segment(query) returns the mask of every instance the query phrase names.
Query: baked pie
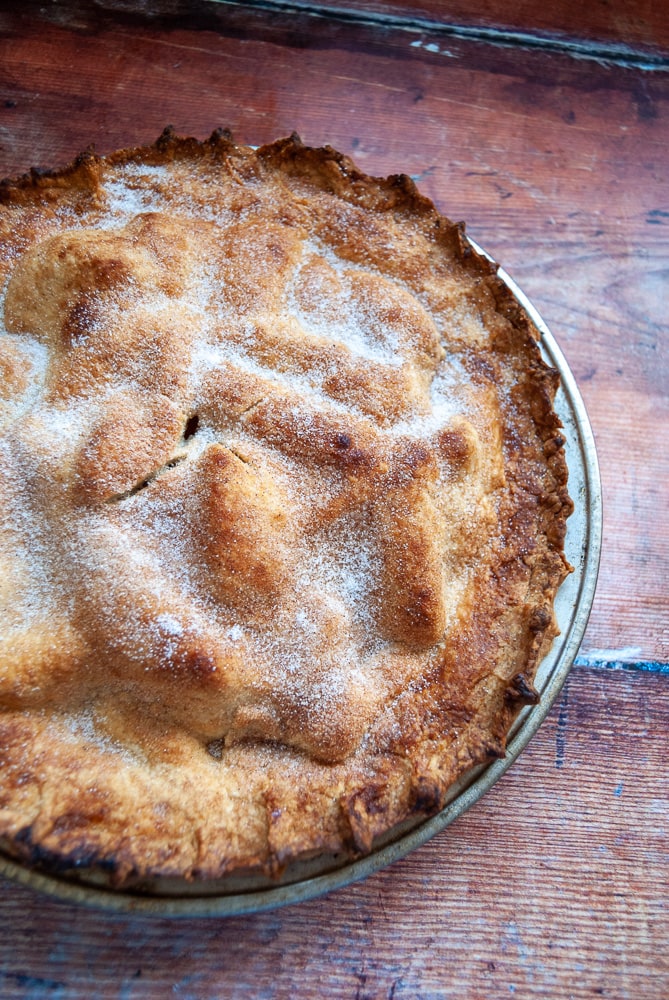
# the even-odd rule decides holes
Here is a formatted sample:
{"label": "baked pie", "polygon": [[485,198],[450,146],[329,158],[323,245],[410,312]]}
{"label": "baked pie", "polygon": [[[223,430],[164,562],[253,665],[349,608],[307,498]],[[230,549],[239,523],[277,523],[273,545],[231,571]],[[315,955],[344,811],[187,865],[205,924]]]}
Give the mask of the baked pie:
{"label": "baked pie", "polygon": [[506,734],[521,705],[537,700],[532,677],[556,634],[553,599],[569,567],[562,550],[570,502],[560,423],[552,407],[559,376],[540,357],[537,332],[495,270],[404,176],[371,179],[335,150],[307,148],[296,135],[253,150],[219,130],[203,143],[166,131],[155,145],[99,157],[88,151],[67,169],[5,181],[0,188],[0,257],[4,327],[0,335],[0,845],[27,864],[129,887],[150,879],[202,882],[247,874],[277,878],[307,858],[348,859],[365,853],[398,825],[438,811],[455,780],[470,768],[504,754]]}

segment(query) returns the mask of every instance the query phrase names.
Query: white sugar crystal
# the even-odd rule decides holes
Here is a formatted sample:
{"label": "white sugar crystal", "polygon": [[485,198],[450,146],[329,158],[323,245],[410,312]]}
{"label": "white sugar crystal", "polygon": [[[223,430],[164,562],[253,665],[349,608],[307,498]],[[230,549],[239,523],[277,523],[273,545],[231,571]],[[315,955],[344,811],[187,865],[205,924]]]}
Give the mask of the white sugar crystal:
{"label": "white sugar crystal", "polygon": [[184,634],[184,628],[180,621],[173,615],[168,613],[160,613],[156,619],[156,623],[159,627],[161,631],[170,636],[179,637]]}

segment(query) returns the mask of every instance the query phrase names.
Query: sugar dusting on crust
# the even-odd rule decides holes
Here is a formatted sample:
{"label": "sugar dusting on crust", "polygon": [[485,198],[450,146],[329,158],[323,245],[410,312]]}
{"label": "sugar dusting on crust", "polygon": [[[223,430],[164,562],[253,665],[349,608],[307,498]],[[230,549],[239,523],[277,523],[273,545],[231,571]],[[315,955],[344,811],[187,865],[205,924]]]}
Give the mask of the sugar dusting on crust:
{"label": "sugar dusting on crust", "polygon": [[[202,376],[226,364],[233,381],[249,375],[276,397],[276,406],[294,426],[286,443],[263,440],[263,430],[251,431],[262,478],[276,477],[278,463],[289,486],[286,548],[293,561],[274,593],[262,593],[274,568],[259,561],[258,578],[238,588],[247,628],[239,624],[234,590],[218,595],[216,572],[244,574],[245,566],[198,566],[207,560],[208,540],[193,559],[193,522],[202,517],[196,497],[204,488],[196,472],[206,450],[249,440],[244,411],[219,429],[203,422],[190,442],[174,440],[173,451],[181,461],[161,472],[137,465],[137,482],[114,497],[114,467],[118,451],[134,447],[131,440],[109,441],[108,508],[81,517],[72,543],[54,554],[49,574],[73,573],[72,585],[84,609],[80,626],[88,636],[103,627],[103,642],[93,655],[121,680],[125,672],[173,673],[176,685],[190,683],[184,649],[205,635],[210,674],[222,673],[218,724],[228,726],[236,704],[254,691],[260,705],[289,715],[296,708],[301,730],[308,712],[319,706],[319,730],[343,715],[367,714],[387,695],[378,612],[385,584],[369,522],[374,487],[361,478],[358,498],[346,470],[323,477],[319,469],[320,427],[311,446],[315,417],[337,430],[359,421],[373,451],[391,456],[396,435],[422,440],[434,435],[464,409],[457,392],[457,364],[434,362],[429,383],[416,376],[416,331],[396,307],[384,324],[384,294],[403,296],[408,308],[430,317],[410,294],[386,278],[370,279],[368,269],[341,260],[326,242],[276,226],[269,249],[280,266],[268,300],[263,285],[265,262],[252,259],[265,245],[256,218],[273,218],[276,208],[271,183],[254,208],[248,255],[243,252],[243,211],[236,223],[233,271],[228,270],[225,245],[218,268],[220,229],[200,234],[201,244],[190,244],[187,272],[177,293],[160,288],[155,243],[146,242],[148,262],[124,264],[128,227],[139,216],[173,209],[208,222],[212,214],[179,195],[174,199],[169,166],[133,165],[110,173],[103,180],[104,225],[121,258],[119,279],[112,271],[109,289],[76,288],[77,273],[65,275],[63,290],[73,300],[60,321],[69,325],[67,351],[55,343],[51,355],[50,402],[36,403],[23,443],[43,477],[70,467],[69,489],[77,489],[77,455],[109,403],[133,388],[133,366],[146,393],[158,364],[144,338],[132,340],[134,317],[154,316],[159,330],[171,308],[181,307],[188,317],[190,344],[179,343],[179,368],[189,376],[172,395],[182,412],[210,403],[202,391]],[[414,406],[384,432],[371,428],[365,412],[322,389],[342,358],[373,384],[380,367],[403,368],[415,390]],[[115,337],[129,341],[132,363],[99,365],[99,349]],[[304,531],[299,522],[313,520],[313,511],[335,505],[339,494],[341,507],[325,532]],[[72,393],[67,382],[74,364],[85,370],[81,391]],[[459,593],[463,585],[451,566],[439,586]],[[248,667],[241,667],[229,650],[243,635]],[[260,544],[271,544],[272,526],[260,524]],[[319,755],[324,736],[316,735],[310,748],[308,731],[305,748]],[[158,238],[169,239],[169,226],[159,214]],[[291,369],[291,338],[303,364]],[[245,532],[250,515],[238,510],[239,532]],[[345,429],[337,432],[344,455],[350,446]],[[69,391],[65,403],[57,401],[61,381]],[[222,518],[233,516],[236,500],[232,489],[232,509],[219,512]],[[257,274],[245,293],[246,268]],[[330,366],[321,360],[330,348],[335,352]],[[79,308],[74,329],[69,317]],[[304,746],[304,731],[293,736]],[[284,339],[273,343],[277,328]],[[405,515],[412,517],[411,497]]]}
{"label": "sugar dusting on crust", "polygon": [[[0,360],[7,368],[0,450],[7,457],[0,480],[3,526],[0,567],[12,566],[12,586],[0,586],[8,632],[0,640],[0,659],[17,665],[0,690],[10,708],[57,705],[52,736],[124,757],[124,740],[98,722],[112,702],[129,734],[129,762],[142,740],[142,720],[150,720],[149,758],[161,743],[202,748],[197,769],[219,762],[231,776],[244,755],[282,752],[286,768],[296,755],[324,781],[319,767],[364,766],[366,747],[403,740],[406,693],[430,689],[431,677],[464,669],[457,652],[481,576],[476,553],[503,549],[506,474],[500,421],[514,405],[506,376],[479,364],[502,320],[495,312],[485,317],[474,294],[479,282],[459,265],[424,272],[408,258],[405,270],[387,254],[396,243],[426,258],[437,255],[431,236],[405,219],[369,211],[366,252],[359,256],[338,229],[338,196],[320,193],[307,205],[303,179],[267,169],[252,174],[242,165],[167,157],[164,162],[101,162],[96,192],[85,212],[75,213],[65,198],[15,260],[7,250]],[[26,633],[45,634],[52,620],[63,651],[37,642],[26,670]]]}
{"label": "sugar dusting on crust", "polygon": [[[457,388],[458,362],[443,363],[429,314],[408,290],[365,267],[341,260],[325,240],[274,220],[278,207],[272,184],[258,191],[252,213],[238,212],[232,241],[220,226],[207,226],[189,239],[188,218],[209,223],[212,212],[174,192],[175,168],[131,165],[106,173],[99,198],[104,206],[105,258],[91,259],[85,218],[81,230],[67,229],[68,264],[53,270],[48,256],[24,267],[42,295],[58,296],[56,319],[44,325],[41,305],[14,307],[12,336],[48,335],[52,340],[47,373],[48,398],[34,404],[27,432],[16,429],[38,476],[67,476],[63,487],[75,493],[86,470],[79,459],[93,430],[97,490],[106,502],[95,511],[75,513],[72,540],[54,552],[49,573],[71,575],[79,627],[95,649],[97,668],[121,679],[139,670],[157,675],[155,697],[172,700],[164,675],[185,687],[201,680],[187,666],[189,651],[208,661],[213,705],[210,722],[191,718],[187,695],[180,711],[185,725],[205,727],[208,736],[244,736],[234,712],[247,711],[252,735],[262,735],[262,711],[296,744],[317,756],[340,756],[353,748],[329,738],[344,718],[371,721],[376,705],[389,696],[382,649],[396,637],[385,635],[380,610],[388,584],[369,522],[380,502],[369,463],[389,467],[398,436],[428,441],[467,407]],[[169,338],[169,317],[177,310],[186,318],[173,381],[162,389],[181,414],[216,405],[220,394],[203,384],[206,376],[226,369],[225,393],[253,380],[285,425],[285,439],[247,418],[251,408],[220,405],[219,421],[202,418],[190,440],[174,434],[172,461],[137,462],[135,479],[121,476],[132,461],[133,414],[115,412],[116,401],[138,406],[138,423],[151,411],[152,372],[160,373],[163,344],[153,346],[151,325]],[[411,393],[404,400],[381,399],[382,418],[366,412],[366,393],[384,393],[383,374],[400,368]],[[166,284],[162,272],[171,234],[186,257],[175,289]],[[219,473],[223,486],[212,502],[206,463],[217,447],[231,458]],[[238,561],[216,553],[219,527],[225,534],[220,544],[244,548],[242,535],[254,537],[256,551]],[[444,592],[462,591],[462,569],[450,565],[436,582]],[[399,516],[413,517],[417,499],[389,485]],[[348,469],[347,454],[356,448],[356,425],[369,455]],[[268,519],[262,509],[277,483],[277,513]],[[261,552],[285,532],[281,559]],[[10,278],[10,302],[22,277],[21,264]],[[349,403],[346,386],[328,392],[341,374],[351,382]],[[89,287],[87,270],[103,277],[101,287]],[[321,467],[327,448],[334,449],[330,469]],[[247,462],[238,457],[251,444],[254,452]],[[116,341],[126,345],[125,357],[118,356]],[[46,507],[45,520],[62,516]],[[238,662],[241,637],[246,664]],[[260,714],[251,720],[250,698]],[[215,521],[237,520],[231,529]],[[277,738],[269,719],[267,738]],[[309,720],[318,708],[316,728]]]}

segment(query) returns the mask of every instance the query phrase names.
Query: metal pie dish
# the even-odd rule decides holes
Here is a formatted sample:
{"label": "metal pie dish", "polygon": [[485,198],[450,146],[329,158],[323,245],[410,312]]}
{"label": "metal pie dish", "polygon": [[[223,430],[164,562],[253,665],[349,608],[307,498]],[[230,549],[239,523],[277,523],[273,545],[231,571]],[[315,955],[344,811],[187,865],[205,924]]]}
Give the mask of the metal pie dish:
{"label": "metal pie dish", "polygon": [[[142,913],[157,917],[199,917],[230,916],[272,909],[317,897],[373,874],[420,847],[459,817],[499,780],[535,734],[558,697],[578,651],[587,623],[595,593],[601,546],[602,528],[601,486],[594,440],[585,407],[567,362],[550,331],[530,301],[501,267],[497,273],[540,332],[540,346],[544,359],[561,373],[561,385],[553,405],[564,426],[565,450],[569,473],[569,491],[576,508],[566,524],[565,556],[575,569],[560,586],[554,603],[560,633],[538,669],[534,683],[541,699],[537,705],[521,710],[510,730],[505,758],[472,769],[451,787],[446,807],[429,819],[413,819],[389,831],[367,856],[353,862],[342,856],[319,857],[293,865],[280,882],[270,883],[268,878],[239,876],[215,882],[187,884],[176,880],[145,880],[142,891],[115,890],[95,884],[82,873],[81,879],[60,877],[30,869],[0,852],[0,875],[65,901],[125,913]],[[488,254],[471,239],[473,250],[491,260]]]}

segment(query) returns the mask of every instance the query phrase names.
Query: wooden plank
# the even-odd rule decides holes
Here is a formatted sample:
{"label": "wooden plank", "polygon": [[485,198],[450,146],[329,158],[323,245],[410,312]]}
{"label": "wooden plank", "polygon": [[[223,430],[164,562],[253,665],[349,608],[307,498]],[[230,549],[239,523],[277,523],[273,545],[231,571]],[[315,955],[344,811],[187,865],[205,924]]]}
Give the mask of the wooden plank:
{"label": "wooden plank", "polygon": [[118,916],[71,907],[4,882],[1,887],[0,994],[3,998],[49,996],[59,998],[198,998],[297,997],[419,998],[501,997],[636,1000],[665,1000],[669,983],[667,885],[669,789],[666,766],[666,720],[669,714],[669,683],[660,675],[575,669],[563,697],[521,758],[487,796],[443,833],[409,857],[369,879],[324,898],[266,914],[226,920],[169,921]]}
{"label": "wooden plank", "polygon": [[[531,38],[555,39],[565,42],[575,41],[595,46],[601,43],[619,47],[621,56],[626,52],[668,53],[669,49],[669,7],[654,0],[611,0],[605,3],[582,4],[579,0],[554,0],[549,4],[536,0],[528,0],[512,5],[500,0],[379,0],[291,0],[291,6],[308,10],[317,8],[336,15],[402,18],[409,22],[423,23],[428,30],[431,25],[444,27],[487,30],[492,41],[494,33],[517,33],[529,42]],[[269,6],[282,6],[280,0],[263,0]]]}
{"label": "wooden plank", "polygon": [[[189,26],[211,24],[230,15],[229,10],[221,15],[220,4],[242,8],[242,19],[248,19],[250,8],[288,14],[290,18],[300,12],[355,22],[403,25],[413,31],[416,44],[432,45],[439,35],[480,37],[497,44],[520,44],[527,47],[566,48],[592,58],[608,58],[615,61],[654,65],[666,61],[669,51],[669,8],[656,0],[613,0],[585,5],[576,0],[554,0],[549,4],[536,0],[524,0],[511,6],[503,0],[154,0],[149,6],[140,0],[99,0],[95,5],[98,17],[106,12],[117,21],[137,14],[155,21],[158,17]],[[42,13],[58,22],[63,21],[63,10],[42,8]],[[27,0],[23,7],[40,8],[39,0]]]}

